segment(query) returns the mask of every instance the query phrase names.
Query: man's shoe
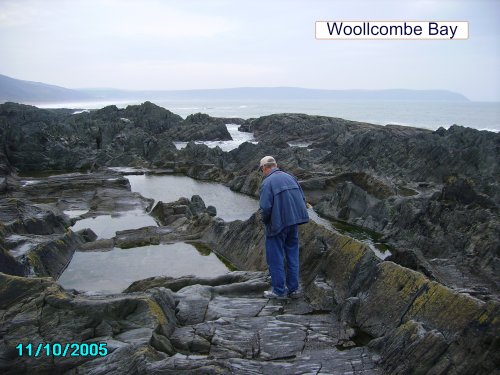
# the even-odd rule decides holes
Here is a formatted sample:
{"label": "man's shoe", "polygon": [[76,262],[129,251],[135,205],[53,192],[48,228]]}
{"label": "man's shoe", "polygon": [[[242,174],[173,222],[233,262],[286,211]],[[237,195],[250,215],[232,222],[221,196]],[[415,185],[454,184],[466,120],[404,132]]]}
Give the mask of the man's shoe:
{"label": "man's shoe", "polygon": [[287,299],[286,293],[285,295],[279,295],[277,294],[273,291],[265,291],[264,294],[264,298],[275,299]]}
{"label": "man's shoe", "polygon": [[297,299],[301,297],[302,297],[302,291],[298,289],[298,290],[293,291],[288,293],[288,297],[293,299]]}

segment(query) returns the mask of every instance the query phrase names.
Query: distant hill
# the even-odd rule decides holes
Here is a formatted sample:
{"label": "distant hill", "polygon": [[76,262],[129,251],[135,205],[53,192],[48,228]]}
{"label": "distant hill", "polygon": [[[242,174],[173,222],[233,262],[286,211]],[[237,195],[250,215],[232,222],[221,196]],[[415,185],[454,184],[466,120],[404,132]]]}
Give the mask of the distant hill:
{"label": "distant hill", "polygon": [[0,75],[0,102],[11,101],[23,103],[32,103],[55,102],[65,101],[86,100],[92,100],[93,98],[89,94],[76,90],[69,89],[58,86],[41,83],[15,79],[4,75]]}
{"label": "distant hill", "polygon": [[245,87],[241,88],[186,90],[154,91],[132,91],[109,89],[81,89],[80,91],[97,98],[106,100],[119,99],[125,100],[132,99],[164,100],[195,99],[234,100],[346,100],[350,101],[357,100],[363,101],[367,100],[410,101],[470,101],[464,95],[446,90],[412,90],[402,89],[380,90],[339,90],[311,89],[288,87]]}
{"label": "distant hill", "polygon": [[184,90],[141,91],[132,91],[112,89],[70,89],[47,84],[20,80],[0,75],[0,102],[11,101],[23,103],[37,103],[104,100],[108,101],[119,100],[256,100],[301,100],[380,101],[469,101],[464,95],[446,90],[411,90],[403,89],[381,90],[338,90],[312,89],[289,87],[251,87],[216,89]]}

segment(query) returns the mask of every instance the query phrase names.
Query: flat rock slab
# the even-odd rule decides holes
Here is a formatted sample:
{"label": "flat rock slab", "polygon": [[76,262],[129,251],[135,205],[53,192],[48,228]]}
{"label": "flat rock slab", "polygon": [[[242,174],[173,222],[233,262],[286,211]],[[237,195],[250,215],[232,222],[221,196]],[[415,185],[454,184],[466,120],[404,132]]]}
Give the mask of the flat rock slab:
{"label": "flat rock slab", "polygon": [[[48,373],[122,375],[125,368],[130,374],[176,374],[180,373],[227,374],[380,374],[375,363],[377,356],[366,347],[351,347],[355,330],[341,323],[332,311],[315,310],[306,299],[272,300],[260,297],[268,285],[266,275],[261,272],[236,272],[210,279],[184,276],[178,280],[168,278],[149,278],[153,288],[146,288],[147,282],[141,283],[145,290],[138,292],[91,296],[66,292],[50,279],[28,279],[0,274],[1,285],[5,285],[0,306],[0,332],[4,332],[0,345],[0,370],[7,374]],[[26,341],[47,342],[105,342],[110,352],[102,358],[57,358],[54,363],[50,358],[15,357],[13,349],[17,343]],[[174,292],[161,286],[162,282],[183,287]],[[18,290],[22,290],[26,293],[18,297]]]}
{"label": "flat rock slab", "polygon": [[[265,283],[266,277],[264,273],[255,273],[256,277],[251,279],[248,272],[242,279],[250,279],[233,284],[211,286],[198,284],[186,286],[173,295],[177,304],[176,313],[180,325],[170,337],[171,342],[178,354],[153,366],[157,369],[163,368],[159,373],[173,373],[177,371],[189,371],[205,373],[280,374],[336,373],[343,374],[379,374],[371,353],[365,347],[357,347],[351,340],[356,334],[355,330],[342,324],[333,312],[315,310],[305,299],[271,300],[261,297],[262,285],[258,281]],[[352,347],[347,350],[339,350],[345,347]]]}
{"label": "flat rock slab", "polygon": [[55,203],[60,210],[91,210],[81,217],[90,217],[138,209],[142,210],[149,209],[153,203],[153,199],[147,199],[136,193],[131,192],[128,179],[116,173],[108,172],[100,172],[87,174],[74,173],[62,175],[51,176],[43,178],[32,178],[21,181],[21,188],[13,193],[14,197],[26,199],[34,203]]}

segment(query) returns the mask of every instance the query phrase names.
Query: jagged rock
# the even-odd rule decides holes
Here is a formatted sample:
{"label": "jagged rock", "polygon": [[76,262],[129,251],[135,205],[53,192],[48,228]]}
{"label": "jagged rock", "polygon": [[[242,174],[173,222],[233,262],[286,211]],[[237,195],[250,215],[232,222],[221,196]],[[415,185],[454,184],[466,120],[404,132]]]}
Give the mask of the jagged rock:
{"label": "jagged rock", "polygon": [[192,215],[197,215],[202,213],[206,211],[206,207],[204,202],[200,196],[198,195],[193,195],[190,202],[189,207],[190,211],[194,214]]}
{"label": "jagged rock", "polygon": [[485,208],[495,208],[495,203],[493,203],[491,199],[484,195],[476,193],[472,181],[463,178],[459,178],[452,176],[447,181],[441,192],[439,199],[442,201],[451,201],[466,205],[474,203]]}
{"label": "jagged rock", "polygon": [[7,191],[7,181],[6,177],[0,177],[0,193],[3,193]]}
{"label": "jagged rock", "polygon": [[118,212],[133,209],[146,210],[154,200],[142,198],[138,193],[131,193],[128,179],[109,173],[90,176],[85,174],[70,174],[50,177],[45,179],[28,179],[13,193],[11,198],[0,198],[0,221],[2,225],[2,235],[0,239],[0,245],[10,252],[11,257],[4,257],[8,265],[3,268],[4,272],[27,275],[50,276],[57,279],[69,263],[76,249],[82,247],[88,249],[97,247],[86,243],[95,240],[95,234],[87,230],[78,235],[67,228],[74,223],[61,210],[88,209],[87,213],[78,218],[91,217],[101,214],[114,214]]}
{"label": "jagged rock", "polygon": [[97,235],[89,228],[88,228],[75,232],[79,235],[86,241],[84,242],[91,242],[96,240],[97,239]]}
{"label": "jagged rock", "polygon": [[2,257],[5,262],[1,268],[3,272],[16,275],[27,275],[50,276],[57,279],[69,263],[76,248],[86,241],[83,237],[67,229],[70,223],[66,217],[49,209],[48,206],[44,207],[29,205],[26,201],[14,198],[0,198],[0,221],[2,225],[2,231],[0,248],[5,247],[2,251]]}
{"label": "jagged rock", "polygon": [[113,249],[115,245],[115,240],[113,239],[99,239],[101,240],[97,240],[85,243],[80,245],[77,250],[82,252],[87,251],[109,251]]}
{"label": "jagged rock", "polygon": [[57,280],[69,263],[76,249],[86,241],[83,238],[70,230],[63,235],[55,236],[51,239],[36,246],[28,252],[20,257],[20,262],[26,265],[32,271],[34,275],[41,276],[50,276]]}
{"label": "jagged rock", "polygon": [[[388,262],[384,262],[379,265],[376,277],[366,290],[357,310],[356,321],[370,333],[376,336],[385,336],[387,341],[382,352],[386,369],[390,372],[401,370],[400,362],[404,362],[405,372],[411,368],[422,373],[442,370],[453,366],[456,372],[466,374],[473,372],[486,373],[494,369],[499,358],[498,353],[494,353],[491,344],[500,335],[500,327],[497,319],[500,307],[498,302],[485,303],[467,295],[455,292],[437,283],[429,281],[422,275]],[[469,355],[476,352],[479,355]]]}
{"label": "jagged rock", "polygon": [[207,205],[206,211],[209,215],[213,217],[217,216],[217,212],[216,207],[215,207],[211,205],[209,205],[208,207]]}
{"label": "jagged rock", "polygon": [[24,200],[13,198],[0,198],[0,220],[3,224],[7,234],[13,233],[24,234],[33,234],[44,235],[56,233],[64,233],[70,223],[68,219],[62,216],[55,214],[52,210],[30,205]]}
{"label": "jagged rock", "polygon": [[74,210],[92,210],[84,214],[81,218],[114,213],[121,211],[149,209],[153,201],[130,191],[130,184],[128,179],[112,172],[108,171],[89,174],[74,173],[50,176],[46,178],[30,178],[22,181],[23,185],[10,194],[15,197],[28,200],[33,203],[52,203],[59,211]]}
{"label": "jagged rock", "polygon": [[[130,248],[143,246],[162,243],[161,242],[167,239],[169,234],[172,233],[172,229],[164,227],[155,227],[151,226],[147,227],[129,230],[119,231],[116,232],[116,236],[114,238],[111,242],[114,246],[125,249]],[[97,248],[101,248],[97,243]]]}
{"label": "jagged rock", "polygon": [[[382,231],[386,240],[400,249],[392,258],[456,289],[451,290],[418,273],[376,258],[367,246],[311,223],[300,227],[302,283],[308,299],[288,304],[267,303],[255,314],[263,299],[257,299],[257,287],[244,281],[234,285],[200,285],[193,280],[152,280],[177,288],[178,315],[185,325],[178,328],[175,346],[165,334],[145,325],[114,333],[115,323],[100,322],[90,329],[77,324],[82,339],[96,334],[115,335],[108,341],[114,350],[110,357],[81,364],[75,372],[111,373],[120,371],[111,361],[140,372],[218,371],[231,373],[246,367],[260,371],[289,373],[292,367],[311,371],[373,371],[373,361],[368,348],[349,349],[349,367],[331,345],[344,349],[355,345],[355,336],[348,329],[337,337],[321,335],[329,347],[310,351],[307,343],[298,355],[299,342],[291,342],[283,353],[297,356],[288,362],[275,357],[283,354],[273,347],[255,352],[251,349],[262,348],[252,331],[266,330],[275,341],[270,324],[279,332],[314,335],[310,321],[281,323],[282,316],[339,311],[341,320],[376,337],[369,346],[379,352],[377,359],[388,373],[491,373],[500,361],[494,347],[498,336],[498,206],[500,202],[498,144],[500,135],[456,126],[434,132],[399,126],[382,127],[326,117],[286,114],[247,120],[246,129],[254,131],[260,144],[245,144],[228,153],[191,143],[183,150],[174,150],[170,133],[187,124],[150,104],[135,107],[122,119],[123,112],[114,106],[87,114],[71,116],[69,111],[43,110],[9,104],[0,107],[0,177],[7,176],[5,192],[15,201],[29,200],[24,210],[36,219],[0,226],[0,240],[11,251],[31,242],[34,247],[59,249],[53,244],[64,232],[68,220],[54,210],[43,218],[51,224],[37,223],[36,218],[44,209],[44,199],[60,208],[94,209],[88,215],[136,207],[147,208],[148,204],[129,205],[122,180],[115,183],[101,179],[90,195],[74,188],[66,200],[58,195],[67,187],[51,190],[50,183],[22,186],[12,174],[13,168],[95,168],[101,165],[161,165],[196,178],[227,183],[232,189],[257,196],[261,178],[256,172],[257,155],[275,155],[280,166],[301,179],[310,202],[319,203],[334,217]],[[194,237],[203,239],[217,252],[242,269],[265,270],[263,229],[257,214],[248,220],[228,223],[211,217],[208,207],[199,213],[187,198],[162,214],[170,224],[172,232],[160,234],[155,228],[120,233],[114,240],[125,246],[148,241]],[[314,142],[308,149],[287,146],[286,142],[297,140]],[[28,293],[18,301],[30,307],[34,298]],[[2,366],[13,353],[0,349]],[[8,321],[5,309],[0,308],[1,324]],[[62,262],[57,261],[55,269],[43,271],[56,275]],[[166,358],[178,349],[189,356],[178,355]],[[136,288],[150,288],[148,281]],[[238,317],[238,310],[252,316]]]}
{"label": "jagged rock", "polygon": [[[272,372],[309,371],[323,369],[344,368],[345,363],[332,348],[336,345],[347,341],[356,334],[355,330],[345,327],[338,323],[334,316],[326,312],[310,315],[304,315],[295,312],[301,302],[293,301],[276,304],[261,297],[262,291],[269,287],[264,273],[236,272],[211,279],[189,278],[176,279],[155,278],[136,283],[128,289],[146,289],[154,285],[166,284],[176,289],[184,285],[174,296],[177,303],[177,319],[182,326],[176,329],[170,339],[175,348],[186,355],[183,365],[167,360],[154,364],[157,369],[197,369],[209,372],[214,360],[223,368],[244,369],[239,366],[250,366],[260,370],[266,364],[273,364],[270,368]],[[349,360],[364,362],[364,366],[359,366],[359,371],[377,372],[366,351],[362,354],[357,349],[349,353]],[[209,355],[213,362],[204,363],[201,356]],[[231,365],[236,357],[243,360],[236,365]],[[281,358],[288,358],[287,362],[280,361]],[[308,308],[306,314],[315,310]],[[171,358],[182,358],[178,354]],[[325,356],[327,350],[331,355]],[[311,358],[315,359],[311,364]]]}
{"label": "jagged rock", "polygon": [[[386,203],[378,199],[353,183],[347,182],[339,184],[331,196],[320,201],[314,208],[324,216],[350,222],[362,226],[375,230],[382,231],[388,222],[389,211]],[[370,225],[366,225],[365,221],[369,221]]]}
{"label": "jagged rock", "polygon": [[[483,270],[480,285],[487,284],[491,294],[497,294],[500,289],[500,284],[496,275],[500,265],[498,258],[498,244],[491,240],[500,232],[500,224],[497,218],[498,209],[490,199],[475,192],[470,182],[452,177],[445,185],[440,192],[421,194],[414,196],[390,196],[386,198],[377,198],[356,184],[344,182],[336,185],[331,194],[323,198],[315,205],[315,209],[322,215],[330,218],[343,220],[382,233],[385,240],[394,247],[399,255],[395,254],[392,259],[403,265],[423,272],[429,276],[435,273],[427,260],[434,258],[443,258],[454,259],[458,267],[466,266],[470,269],[463,268],[466,277],[472,280],[478,266]],[[415,255],[411,261],[404,249],[411,249],[411,253]]]}
{"label": "jagged rock", "polygon": [[155,205],[151,212],[152,216],[163,225],[169,225],[173,223],[178,219],[182,217],[189,219],[193,216],[192,212],[189,209],[189,205],[190,201],[186,198],[182,197],[178,201],[169,203],[164,203],[160,201]]}
{"label": "jagged rock", "polygon": [[168,132],[169,136],[173,139],[180,141],[209,140],[230,140],[232,139],[227,129],[226,124],[228,122],[226,119],[216,118],[210,116],[206,114],[198,113],[187,116],[185,120],[175,128]]}
{"label": "jagged rock", "polygon": [[159,201],[151,211],[151,215],[164,226],[169,226],[173,225],[177,227],[185,224],[190,220],[191,228],[192,230],[198,224],[204,225],[209,223],[204,218],[204,216],[215,216],[216,212],[215,207],[207,208],[201,197],[194,194],[190,200],[184,197],[174,202],[166,203]]}
{"label": "jagged rock", "polygon": [[[299,233],[301,253],[301,281],[307,297],[317,308],[321,306],[321,292],[324,298],[333,297],[333,306],[338,305],[344,320],[379,339],[378,344],[382,347],[381,362],[388,372],[398,371],[423,372],[443,370],[452,366],[459,375],[474,372],[487,374],[494,369],[499,358],[491,344],[500,333],[500,325],[496,317],[500,308],[498,301],[483,302],[467,294],[459,293],[428,279],[421,274],[387,261],[381,261],[364,245],[357,241],[330,231],[311,222],[300,227]],[[231,223],[215,222],[207,232],[207,240],[211,240],[215,252],[221,249],[224,256],[241,267],[255,267],[256,260],[249,261],[247,253],[252,253],[254,258],[264,259],[254,238],[259,238],[260,229],[252,223],[257,219],[253,217],[246,222],[235,222]],[[241,238],[235,235],[245,228],[246,232]],[[470,352],[482,353],[478,356],[468,357]],[[415,330],[411,327],[425,327],[424,332],[420,328]],[[407,362],[406,357],[415,359]],[[246,242],[253,242],[253,247]],[[321,283],[328,285],[321,288]]]}
{"label": "jagged rock", "polygon": [[[245,285],[251,286],[255,283],[260,283],[262,278],[264,277],[264,274],[257,272],[235,271],[230,273],[213,278],[185,277],[176,278],[166,277],[154,277],[137,281],[131,284],[124,292],[129,292],[144,291],[156,287],[164,287],[173,291],[176,292],[185,287],[195,285],[197,284],[211,286],[216,286],[232,284],[233,290],[236,283],[237,284],[245,283]],[[260,292],[260,287],[256,289]],[[248,289],[244,291],[250,293]],[[241,290],[240,293],[245,292]],[[265,284],[267,288],[267,282]]]}
{"label": "jagged rock", "polygon": [[422,255],[418,254],[412,250],[408,249],[399,248],[384,260],[391,261],[398,264],[410,269],[421,272],[425,275],[430,278],[435,278],[435,276],[431,270],[431,266],[425,259]]}
{"label": "jagged rock", "polygon": [[1,247],[0,248],[0,272],[11,275],[22,276],[26,275],[29,271],[26,266],[18,262],[9,252],[9,251]]}
{"label": "jagged rock", "polygon": [[257,212],[246,221],[237,220],[226,224],[222,219],[216,219],[203,235],[202,240],[208,243],[212,249],[227,259],[239,269],[246,270],[264,270],[267,268],[264,257],[264,251],[265,231],[262,225],[259,212]]}
{"label": "jagged rock", "polygon": [[92,169],[99,166],[147,165],[152,162],[157,165],[167,158],[175,156],[174,140],[227,140],[231,139],[223,120],[204,115],[194,116],[183,121],[181,117],[148,101],[140,105],[132,105],[120,110],[115,106],[109,106],[102,109],[72,115],[72,111],[50,110],[12,103],[0,104],[0,138],[7,157],[12,166],[24,171],[39,170],[51,170]]}
{"label": "jagged rock", "polygon": [[166,358],[158,350],[166,349],[171,335],[175,328],[176,320],[174,311],[175,307],[171,292],[162,288],[154,289],[146,293],[109,296],[93,296],[75,295],[67,292],[50,279],[30,278],[21,278],[0,273],[1,312],[0,329],[3,333],[0,342],[0,368],[3,374],[25,374],[62,373],[72,368],[95,358],[91,356],[83,357],[68,356],[55,357],[42,355],[38,357],[24,356],[20,357],[15,347],[20,343],[55,343],[84,342],[89,344],[95,342],[108,343],[110,353],[118,348],[145,345],[153,345],[157,357]]}

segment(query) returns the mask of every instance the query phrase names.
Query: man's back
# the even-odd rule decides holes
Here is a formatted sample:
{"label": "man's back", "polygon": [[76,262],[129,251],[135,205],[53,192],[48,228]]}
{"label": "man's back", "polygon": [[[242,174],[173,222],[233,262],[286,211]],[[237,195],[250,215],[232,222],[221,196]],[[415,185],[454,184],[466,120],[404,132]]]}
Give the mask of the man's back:
{"label": "man's back", "polygon": [[261,188],[260,205],[262,212],[263,220],[266,225],[266,235],[271,236],[278,234],[284,227],[297,224],[303,224],[309,220],[303,192],[296,179],[292,176],[276,168],[264,179]]}

